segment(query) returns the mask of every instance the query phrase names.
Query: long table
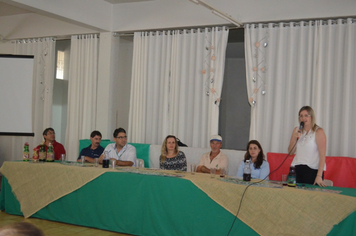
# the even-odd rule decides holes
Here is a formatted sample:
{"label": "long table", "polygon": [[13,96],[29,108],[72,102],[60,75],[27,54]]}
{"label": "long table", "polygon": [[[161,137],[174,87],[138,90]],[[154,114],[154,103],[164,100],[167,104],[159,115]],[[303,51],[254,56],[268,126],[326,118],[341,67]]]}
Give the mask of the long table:
{"label": "long table", "polygon": [[[229,188],[233,194],[228,196],[236,196],[236,211],[242,191],[246,187],[221,181],[217,178],[211,179],[209,175],[199,174],[194,175],[187,174],[180,179],[175,172],[165,175],[153,175],[134,173],[123,171],[112,171],[108,170],[70,193],[55,200],[31,215],[33,217],[113,231],[136,235],[227,235],[235,217],[225,204],[205,188],[205,184],[214,183],[213,187],[217,192],[224,190],[217,196],[229,194]],[[259,190],[269,196],[269,192],[274,193],[277,200],[279,196],[288,196],[302,194],[311,194],[316,197],[325,196],[325,201],[333,198],[351,202],[350,207],[354,209],[337,225],[332,228],[328,235],[356,235],[356,230],[353,226],[356,221],[355,202],[356,193],[355,189],[337,188],[328,188],[332,190],[340,190],[345,194],[353,197],[347,197],[340,194],[328,193],[287,188],[278,189],[261,187],[250,187],[247,191],[239,214],[242,220],[237,219],[231,230],[230,235],[272,235],[269,231],[264,232],[244,218],[244,213],[253,208],[251,204],[257,195],[260,199],[265,194],[258,194]],[[10,214],[23,215],[20,203],[12,190],[11,181],[5,174],[2,181],[2,187],[0,197],[0,208]],[[98,168],[68,167],[59,164],[46,164],[28,164],[27,169],[40,170],[47,168],[51,168],[69,172],[88,171],[97,171]],[[264,210],[266,203],[273,206],[275,199],[268,197],[265,203],[261,202],[261,210],[259,219],[260,225],[265,220],[269,219]],[[294,222],[290,222],[286,219],[281,218],[287,231]],[[294,212],[296,219],[303,218],[303,212]],[[26,163],[16,163],[20,170]],[[279,222],[266,222],[274,227]],[[277,212],[283,216],[283,209],[277,209]],[[56,180],[52,179],[53,188],[56,188]],[[6,165],[0,169],[4,172]],[[232,191],[240,189],[237,193]],[[42,201],[40,196],[37,201]],[[35,187],[36,182],[32,181]]]}

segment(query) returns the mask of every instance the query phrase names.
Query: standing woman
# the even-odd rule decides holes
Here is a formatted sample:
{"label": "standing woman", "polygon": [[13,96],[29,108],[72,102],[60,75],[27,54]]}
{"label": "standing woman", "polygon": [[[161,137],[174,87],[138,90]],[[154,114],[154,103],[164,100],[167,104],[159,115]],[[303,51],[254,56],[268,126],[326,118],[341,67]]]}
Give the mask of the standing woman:
{"label": "standing woman", "polygon": [[256,140],[251,140],[247,145],[247,150],[245,154],[244,161],[240,163],[240,165],[237,173],[237,177],[243,178],[243,170],[245,166],[246,162],[246,160],[250,160],[251,176],[251,178],[256,179],[262,179],[266,178],[269,174],[270,170],[268,162],[263,158],[265,158],[262,147],[261,147],[260,143]]}
{"label": "standing woman", "polygon": [[304,126],[302,130],[297,127],[295,127],[293,131],[288,149],[288,152],[292,154],[296,154],[293,161],[291,165],[296,167],[296,183],[317,184],[320,186],[325,187],[326,186],[323,181],[324,173],[322,172],[326,170],[325,158],[326,152],[326,136],[322,128],[315,124],[315,117],[313,109],[309,106],[303,106],[299,112],[299,122],[304,122]]}
{"label": "standing woman", "polygon": [[185,154],[181,151],[178,150],[178,143],[176,137],[172,135],[168,135],[165,139],[162,145],[161,151],[160,162],[160,169],[186,171],[187,169],[187,164]]}

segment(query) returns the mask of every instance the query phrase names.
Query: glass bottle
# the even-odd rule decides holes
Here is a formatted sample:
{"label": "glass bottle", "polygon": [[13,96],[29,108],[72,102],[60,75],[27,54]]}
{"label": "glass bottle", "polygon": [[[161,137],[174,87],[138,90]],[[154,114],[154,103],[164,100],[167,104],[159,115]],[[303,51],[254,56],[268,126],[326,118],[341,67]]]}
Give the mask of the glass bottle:
{"label": "glass bottle", "polygon": [[39,155],[39,161],[41,162],[45,162],[46,158],[46,154],[45,145],[43,141],[40,146]]}
{"label": "glass bottle", "polygon": [[51,143],[49,143],[49,144],[46,156],[46,161],[49,162],[54,162],[54,156],[53,147]]}
{"label": "glass bottle", "polygon": [[293,166],[291,166],[290,169],[287,179],[287,183],[288,187],[296,187],[296,174],[295,167]]}
{"label": "glass bottle", "polygon": [[23,161],[29,161],[29,145],[27,141],[24,146],[23,155]]}
{"label": "glass bottle", "polygon": [[103,156],[103,166],[102,164],[103,168],[109,168],[109,164],[110,160],[108,151],[104,151]]}
{"label": "glass bottle", "polygon": [[32,162],[36,163],[39,162],[38,150],[36,147],[34,150],[33,148],[33,153]]}
{"label": "glass bottle", "polygon": [[245,163],[245,165],[243,171],[243,180],[246,181],[251,181],[251,171],[250,164],[250,160],[246,160]]}

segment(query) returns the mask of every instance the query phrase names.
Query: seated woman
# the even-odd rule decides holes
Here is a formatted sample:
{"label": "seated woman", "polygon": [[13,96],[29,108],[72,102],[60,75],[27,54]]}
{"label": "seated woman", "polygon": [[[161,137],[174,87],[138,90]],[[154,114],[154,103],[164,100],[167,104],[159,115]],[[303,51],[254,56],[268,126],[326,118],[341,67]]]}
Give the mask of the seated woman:
{"label": "seated woman", "polygon": [[172,135],[168,135],[165,139],[162,145],[161,151],[160,162],[160,169],[186,171],[187,169],[187,163],[186,158],[184,153],[178,150],[178,143],[176,137]]}
{"label": "seated woman", "polygon": [[266,178],[269,174],[270,170],[268,162],[264,159],[264,155],[263,150],[260,144],[257,140],[250,140],[247,146],[247,151],[245,155],[244,160],[240,165],[237,173],[237,177],[242,178],[243,176],[243,168],[244,170],[246,160],[250,160],[251,176],[251,178],[258,179],[262,179]]}

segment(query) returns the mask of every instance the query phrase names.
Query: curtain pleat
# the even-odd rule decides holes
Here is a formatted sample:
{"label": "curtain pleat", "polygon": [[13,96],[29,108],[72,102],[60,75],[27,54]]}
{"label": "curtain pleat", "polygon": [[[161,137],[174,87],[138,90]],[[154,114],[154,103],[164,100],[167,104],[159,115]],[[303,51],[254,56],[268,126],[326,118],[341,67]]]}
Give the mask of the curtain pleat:
{"label": "curtain pleat", "polygon": [[218,121],[219,111],[218,106],[220,100],[224,69],[225,53],[227,42],[228,30],[224,27],[222,28],[181,30],[149,32],[136,32],[134,38],[134,49],[131,90],[129,129],[129,138],[131,142],[136,142],[156,144],[161,144],[166,135],[173,134],[190,146],[197,147],[208,147],[208,136],[218,133]]}
{"label": "curtain pleat", "polygon": [[356,116],[355,106],[356,96],[354,92],[356,88],[355,77],[356,72],[355,65],[356,49],[355,45],[356,35],[356,24],[349,18],[345,23],[342,19],[336,20],[330,20],[319,26],[319,54],[316,77],[316,89],[313,95],[313,101],[318,119],[324,129],[327,136],[327,150],[330,156],[347,156],[356,157],[356,149],[354,142],[356,130],[356,126],[354,123]]}
{"label": "curtain pleat", "polygon": [[90,137],[90,133],[95,130],[96,116],[97,93],[98,79],[98,63],[99,39],[97,35],[84,35],[78,36],[76,35],[71,37],[71,47],[69,73],[68,98],[68,104],[67,125],[65,146],[67,150],[67,155],[70,160],[75,161],[78,155],[79,139],[84,139]]}
{"label": "curtain pleat", "polygon": [[350,19],[346,20],[312,21],[307,22],[271,24],[246,24],[245,33],[246,77],[249,101],[251,105],[251,116],[250,139],[258,139],[267,152],[287,152],[291,133],[294,127],[298,125],[298,111],[302,106],[309,105],[314,109],[316,117],[316,123],[323,128],[327,136],[327,155],[356,157],[356,149],[352,142],[356,128],[353,122],[356,112],[352,105],[356,101],[352,91],[356,88],[354,81],[355,69],[355,24]]}
{"label": "curtain pleat", "polygon": [[[25,142],[29,143],[31,149],[37,146],[43,139],[42,133],[44,129],[51,126],[51,115],[53,91],[54,74],[55,66],[55,38],[40,38],[36,39],[31,39],[15,40],[15,49],[14,54],[19,55],[34,55],[33,83],[32,100],[32,124],[35,135],[34,137],[11,136],[13,137],[5,136],[0,136],[0,142],[8,147],[2,154],[5,157],[9,158],[5,160],[17,160],[22,156],[23,146]],[[16,94],[13,96],[21,96],[20,94]]]}
{"label": "curtain pleat", "polygon": [[[15,54],[24,55],[34,55],[33,87],[32,102],[33,100],[32,111],[32,122],[35,135],[33,138],[27,137],[25,138],[29,143],[32,148],[36,147],[43,139],[42,133],[45,128],[51,127],[52,110],[53,92],[55,69],[55,38],[39,38],[37,39],[16,40],[15,45]],[[23,142],[19,145],[23,147]],[[18,151],[22,151],[21,147]]]}

